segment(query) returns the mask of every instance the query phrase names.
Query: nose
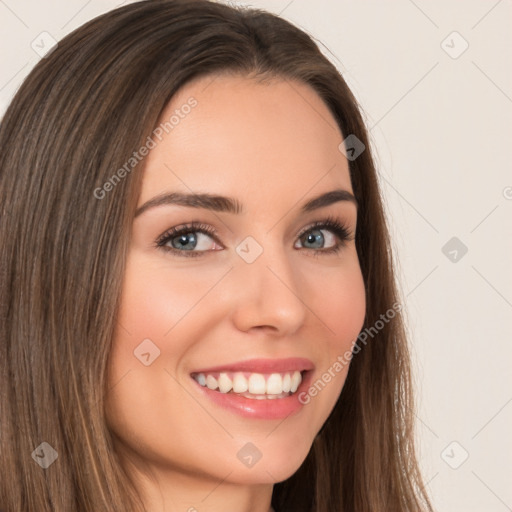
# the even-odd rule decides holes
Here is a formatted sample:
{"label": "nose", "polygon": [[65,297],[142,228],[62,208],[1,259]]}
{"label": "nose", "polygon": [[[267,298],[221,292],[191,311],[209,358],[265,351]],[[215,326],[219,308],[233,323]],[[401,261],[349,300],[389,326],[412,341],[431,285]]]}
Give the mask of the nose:
{"label": "nose", "polygon": [[290,256],[283,248],[273,249],[266,247],[258,258],[250,264],[241,257],[236,261],[232,276],[235,288],[232,294],[232,319],[236,327],[245,333],[253,329],[265,329],[273,332],[276,336],[291,335],[304,323],[308,309],[303,298],[304,291],[301,287],[297,268],[293,268]]}

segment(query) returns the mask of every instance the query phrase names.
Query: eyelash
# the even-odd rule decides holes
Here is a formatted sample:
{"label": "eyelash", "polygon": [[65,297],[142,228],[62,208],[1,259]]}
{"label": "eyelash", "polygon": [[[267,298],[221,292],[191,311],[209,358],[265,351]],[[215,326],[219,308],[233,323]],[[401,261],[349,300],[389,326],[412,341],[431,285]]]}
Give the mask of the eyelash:
{"label": "eyelash", "polygon": [[[173,253],[178,256],[191,257],[198,257],[210,251],[183,251],[164,245],[168,242],[179,235],[193,233],[202,233],[209,236],[215,240],[215,242],[221,245],[217,239],[215,229],[208,225],[196,222],[193,222],[179,227],[174,227],[168,230],[159,237],[156,241],[155,246],[160,249],[168,253]],[[337,253],[345,246],[347,242],[354,239],[350,234],[349,230],[345,224],[339,222],[336,218],[330,216],[322,220],[317,221],[303,230],[298,236],[298,240],[311,231],[322,229],[327,229],[333,232],[337,236],[340,241],[333,247],[326,249],[310,249],[315,256],[333,254]]]}

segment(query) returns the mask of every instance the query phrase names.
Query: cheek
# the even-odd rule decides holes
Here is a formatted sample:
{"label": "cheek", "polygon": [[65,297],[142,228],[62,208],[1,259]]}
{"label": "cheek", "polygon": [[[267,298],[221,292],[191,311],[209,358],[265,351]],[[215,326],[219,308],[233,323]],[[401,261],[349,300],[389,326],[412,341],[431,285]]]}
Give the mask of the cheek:
{"label": "cheek", "polygon": [[324,328],[326,348],[331,357],[339,355],[341,351],[345,352],[356,339],[363,326],[366,312],[366,305],[365,286],[355,249],[347,255],[344,263],[337,268],[326,268],[319,271],[318,269],[306,279],[305,289],[310,290],[308,294],[310,298],[306,303],[321,322]]}
{"label": "cheek", "polygon": [[304,289],[309,290],[307,304],[311,311],[318,320],[315,325],[323,334],[315,337],[313,332],[311,336],[319,341],[318,360],[322,362],[317,365],[314,378],[299,399],[311,412],[310,434],[312,439],[330,414],[343,388],[351,361],[353,345],[363,327],[366,311],[366,302],[365,285],[356,254],[354,249],[337,268],[325,268],[304,274]]}
{"label": "cheek", "polygon": [[[198,300],[207,292],[208,276],[196,276],[191,280],[187,278],[191,271],[175,269],[172,273],[133,250],[127,261],[117,327],[109,360],[109,391],[106,397],[106,409],[108,426],[121,441],[118,448],[129,447],[131,456],[135,453],[142,460],[164,463],[178,459],[182,465],[193,464],[193,469],[209,460],[205,455],[212,451],[210,437],[202,435],[207,430],[214,437],[221,438],[225,433],[201,408],[190,396],[183,384],[180,366],[195,338],[201,339],[205,333],[202,325],[197,326],[193,314],[200,314]],[[145,366],[143,354],[149,354],[149,364]],[[210,355],[207,348],[204,352],[206,359]],[[198,288],[201,281],[205,290]],[[194,449],[189,445],[194,438]]]}
{"label": "cheek", "polygon": [[155,258],[149,258],[134,251],[128,259],[119,315],[119,322],[132,336],[132,340],[148,338],[159,341],[164,347],[169,345],[169,341],[173,339],[173,350],[179,354],[179,347],[175,346],[179,338],[175,334],[193,319],[198,315],[204,314],[204,304],[200,300],[218,279],[218,271],[202,272],[198,273],[191,270],[184,265],[177,265],[171,269],[171,264],[159,262],[155,264]]}

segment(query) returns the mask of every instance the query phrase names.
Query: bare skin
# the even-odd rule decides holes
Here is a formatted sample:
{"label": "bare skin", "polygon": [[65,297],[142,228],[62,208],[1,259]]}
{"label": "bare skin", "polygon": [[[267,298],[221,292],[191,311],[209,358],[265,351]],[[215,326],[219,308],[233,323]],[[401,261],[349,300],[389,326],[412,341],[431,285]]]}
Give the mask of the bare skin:
{"label": "bare skin", "polygon": [[[353,193],[346,157],[337,148],[344,138],[328,109],[317,94],[305,84],[278,80],[263,85],[244,77],[210,76],[190,82],[174,96],[162,118],[166,120],[192,96],[198,103],[147,155],[138,207],[164,192],[207,193],[237,198],[245,212],[238,214],[166,204],[147,209],[134,219],[131,246],[127,261],[117,330],[110,359],[109,384],[114,387],[107,396],[107,423],[115,435],[116,450],[138,483],[146,505],[151,512],[269,512],[273,485],[290,477],[304,461],[314,439],[333,408],[346,380],[347,364],[320,392],[298,411],[283,419],[246,418],[205,398],[191,374],[195,370],[256,358],[278,359],[292,357],[308,358],[314,365],[313,381],[319,379],[353,344],[364,323],[365,291],[353,236],[356,230],[357,206],[347,199],[304,213],[300,207],[310,199],[337,188]],[[214,235],[193,231],[186,251],[168,239],[166,251],[154,242],[168,230],[195,221],[214,228]],[[346,226],[351,237],[344,241],[330,228],[317,228],[301,233],[315,222],[330,216]],[[264,251],[249,265],[235,249],[250,235]],[[147,338],[161,351],[148,367],[134,356],[134,350]],[[251,442],[263,456],[250,468],[236,454]],[[340,244],[339,252],[321,252]],[[194,252],[199,257],[186,257],[177,253]]]}

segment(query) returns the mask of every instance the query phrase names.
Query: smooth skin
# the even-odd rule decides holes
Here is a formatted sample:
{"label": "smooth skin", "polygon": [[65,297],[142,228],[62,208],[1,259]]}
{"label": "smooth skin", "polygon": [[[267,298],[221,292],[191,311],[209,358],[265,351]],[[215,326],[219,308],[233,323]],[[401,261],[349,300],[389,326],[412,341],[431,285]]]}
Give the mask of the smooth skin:
{"label": "smooth skin", "polygon": [[[139,484],[147,509],[152,512],[269,512],[273,485],[290,477],[298,469],[340,395],[349,367],[345,366],[306,406],[283,420],[247,419],[202,397],[190,375],[194,370],[256,358],[308,357],[315,365],[313,382],[329,369],[340,355],[351,349],[364,323],[365,291],[354,239],[358,209],[351,201],[341,201],[304,214],[299,209],[307,200],[337,188],[353,192],[346,157],[338,148],[344,138],[326,105],[309,85],[278,79],[263,84],[239,75],[205,76],[188,83],[173,98],[161,118],[167,120],[193,96],[198,103],[146,156],[139,206],[164,192],[207,193],[237,198],[245,212],[238,214],[168,204],[150,208],[134,218],[131,245],[126,266],[117,329],[109,361],[107,421],[123,463]],[[194,231],[186,250],[178,248],[178,235],[166,244],[180,254],[156,246],[156,240],[168,230],[195,221],[215,228],[215,237]],[[347,226],[352,238],[345,242],[329,229],[313,230],[302,236],[304,228],[330,215]],[[250,265],[235,250],[248,235],[258,242],[264,252]],[[150,339],[161,353],[147,367],[133,354],[144,339]],[[256,464],[249,468],[237,458],[237,452],[250,441],[263,455]],[[341,243],[339,253],[315,253]],[[198,257],[179,256],[193,251]]]}

